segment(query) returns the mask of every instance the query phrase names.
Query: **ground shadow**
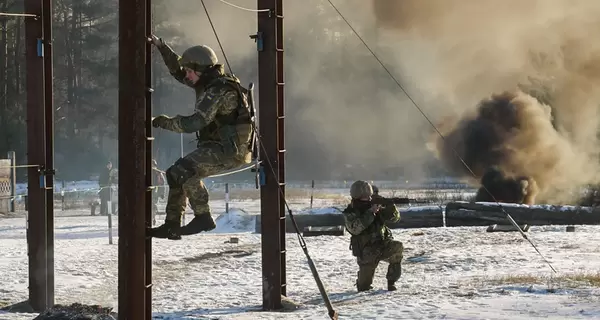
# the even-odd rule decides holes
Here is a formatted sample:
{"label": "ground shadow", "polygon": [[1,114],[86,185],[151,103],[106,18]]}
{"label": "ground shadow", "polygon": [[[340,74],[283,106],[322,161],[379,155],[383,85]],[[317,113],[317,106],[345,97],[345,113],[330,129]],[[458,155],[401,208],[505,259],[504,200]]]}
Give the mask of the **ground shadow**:
{"label": "ground shadow", "polygon": [[0,310],[5,312],[16,313],[34,313],[34,311],[30,304],[28,300],[4,306],[0,305]]}
{"label": "ground shadow", "polygon": [[[386,293],[390,291],[385,290],[381,289],[379,290],[371,290],[362,292],[358,292],[355,290],[349,290],[339,293],[335,293],[327,294],[333,306],[337,305],[346,304],[361,299],[371,296]],[[304,302],[305,305],[316,305],[324,303],[322,298],[323,297],[319,296],[315,298]]]}
{"label": "ground shadow", "polygon": [[207,260],[217,258],[230,257],[235,258],[239,258],[251,255],[255,253],[256,249],[254,245],[250,246],[246,245],[247,246],[240,246],[236,248],[228,249],[222,251],[216,252],[211,252],[198,255],[191,257],[182,258],[184,261],[190,263],[198,263]]}
{"label": "ground shadow", "polygon": [[247,307],[215,308],[201,308],[192,310],[171,312],[166,313],[162,312],[157,312],[153,313],[152,318],[157,319],[165,320],[186,318],[193,319],[219,319],[219,316],[231,315],[235,314],[257,312],[263,312],[262,306],[249,306]]}

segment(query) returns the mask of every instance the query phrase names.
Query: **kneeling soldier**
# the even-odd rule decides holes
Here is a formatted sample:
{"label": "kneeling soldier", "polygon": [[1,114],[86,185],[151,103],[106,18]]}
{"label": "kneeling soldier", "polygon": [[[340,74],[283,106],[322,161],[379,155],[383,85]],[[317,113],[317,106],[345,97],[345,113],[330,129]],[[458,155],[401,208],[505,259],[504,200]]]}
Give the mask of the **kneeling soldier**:
{"label": "kneeling soldier", "polygon": [[358,277],[356,283],[358,291],[364,291],[372,289],[372,283],[375,271],[380,261],[385,261],[389,263],[387,274],[388,290],[392,291],[396,290],[395,282],[401,277],[401,263],[403,256],[403,243],[394,240],[390,229],[386,226],[385,222],[396,222],[400,220],[400,215],[396,205],[383,206],[370,203],[374,192],[372,187],[367,181],[357,181],[352,184],[350,191],[352,201],[343,212],[346,228],[351,235],[351,247],[353,255],[357,257],[357,262],[359,266]]}

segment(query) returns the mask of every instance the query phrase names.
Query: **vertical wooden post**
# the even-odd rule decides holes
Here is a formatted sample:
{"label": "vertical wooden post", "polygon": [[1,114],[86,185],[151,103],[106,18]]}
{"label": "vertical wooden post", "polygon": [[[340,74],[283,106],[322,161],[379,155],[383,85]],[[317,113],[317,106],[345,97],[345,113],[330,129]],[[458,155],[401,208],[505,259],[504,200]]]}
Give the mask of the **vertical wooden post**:
{"label": "vertical wooden post", "polygon": [[261,144],[260,149],[260,157],[262,161],[260,171],[264,177],[261,184],[261,225],[263,284],[263,310],[281,309],[281,296],[286,294],[285,255],[285,211],[283,198],[285,194],[284,145],[283,67],[282,6],[282,0],[258,0],[258,10],[268,9],[268,12],[258,12],[258,32],[255,37],[258,49],[259,89],[259,111]]}

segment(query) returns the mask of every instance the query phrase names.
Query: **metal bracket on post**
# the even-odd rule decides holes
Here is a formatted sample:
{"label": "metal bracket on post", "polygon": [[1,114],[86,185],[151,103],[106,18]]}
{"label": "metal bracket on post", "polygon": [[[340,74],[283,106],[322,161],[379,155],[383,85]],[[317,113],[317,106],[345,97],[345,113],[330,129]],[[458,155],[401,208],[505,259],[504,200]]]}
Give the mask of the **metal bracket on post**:
{"label": "metal bracket on post", "polygon": [[259,176],[260,186],[265,186],[266,184],[266,178],[264,170],[264,166],[262,163],[259,168],[259,173],[258,171]]}
{"label": "metal bracket on post", "polygon": [[56,174],[56,170],[54,169],[46,169],[43,165],[38,169],[38,173],[40,174],[40,188],[45,189],[46,189],[46,176],[50,175],[54,175]]}
{"label": "metal bracket on post", "polygon": [[43,57],[44,55],[43,45],[44,43],[43,39],[39,38],[37,40],[37,53],[38,57]]}
{"label": "metal bracket on post", "polygon": [[45,189],[46,187],[46,182],[45,169],[44,165],[40,165],[39,169],[38,167],[39,180],[39,184],[41,189]]}
{"label": "metal bracket on post", "polygon": [[257,45],[257,51],[261,52],[262,51],[264,50],[263,41],[263,33],[260,31],[253,35],[250,35],[249,38],[254,40]]}

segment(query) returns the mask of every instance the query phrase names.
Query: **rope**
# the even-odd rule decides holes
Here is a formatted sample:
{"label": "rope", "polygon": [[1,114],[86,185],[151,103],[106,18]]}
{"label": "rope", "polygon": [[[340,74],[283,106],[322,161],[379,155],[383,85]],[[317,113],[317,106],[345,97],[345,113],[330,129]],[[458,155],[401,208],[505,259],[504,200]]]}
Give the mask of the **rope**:
{"label": "rope", "polygon": [[201,0],[201,2],[207,17],[212,29],[217,41],[225,60],[228,67],[230,73],[233,75],[233,72],[230,64],[217,33],[209,13],[205,4],[204,0]]}
{"label": "rope", "polygon": [[[344,21],[357,37],[369,51],[405,95],[413,105],[423,116],[429,123],[444,142],[446,141],[444,136],[430,119],[418,105],[411,96],[394,76],[353,27],[345,17],[330,0],[327,0],[333,8]],[[532,242],[515,221],[504,209],[499,202],[489,190],[482,184],[482,187],[492,198],[506,216],[510,223],[520,232],[521,236],[529,242],[535,250],[548,265],[554,273],[558,273],[552,265],[538,249],[534,243]],[[468,165],[462,158],[458,152],[452,147],[454,153],[466,169],[476,178],[475,174]]]}
{"label": "rope", "polygon": [[[241,172],[246,170],[251,169],[256,166],[256,163],[253,163],[231,171],[228,171],[221,173],[205,177],[207,178],[216,177],[220,177],[229,175]],[[166,171],[163,171],[157,168],[154,168],[152,169],[163,174],[166,174]]]}
{"label": "rope", "polygon": [[0,167],[0,169],[4,169],[17,168],[28,168],[35,167],[39,167],[42,165],[18,165],[14,166],[4,166]]}
{"label": "rope", "polygon": [[23,17],[32,17],[37,18],[38,16],[34,14],[16,13],[8,13],[0,12],[0,16],[6,16]]}
{"label": "rope", "polygon": [[[333,308],[316,269],[316,267],[309,254],[306,244],[294,218],[291,208],[290,208],[281,185],[277,182],[277,186],[280,196],[284,203],[297,234],[300,245],[306,257],[313,276],[315,280],[329,312],[330,319],[337,319],[337,313]],[[217,33],[215,29],[207,9],[203,0],[201,0],[203,6],[214,33],[216,39],[220,46],[231,73],[233,74]],[[267,153],[257,129],[256,123],[252,123],[253,128],[257,134],[257,139],[259,144],[262,148],[266,155]],[[270,159],[267,155],[267,161],[274,176],[278,176],[277,175]]]}
{"label": "rope", "polygon": [[235,8],[240,9],[244,11],[259,13],[260,12],[267,12],[271,11],[268,9],[252,9],[239,6],[228,2],[223,0],[217,0],[225,4]]}
{"label": "rope", "polygon": [[241,172],[246,170],[251,169],[257,165],[254,163],[251,164],[246,166],[235,170],[222,173],[209,176],[206,178],[219,177],[229,175]]}

